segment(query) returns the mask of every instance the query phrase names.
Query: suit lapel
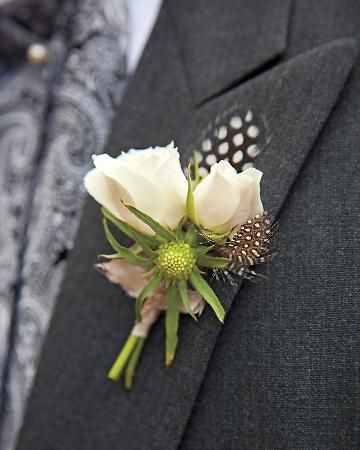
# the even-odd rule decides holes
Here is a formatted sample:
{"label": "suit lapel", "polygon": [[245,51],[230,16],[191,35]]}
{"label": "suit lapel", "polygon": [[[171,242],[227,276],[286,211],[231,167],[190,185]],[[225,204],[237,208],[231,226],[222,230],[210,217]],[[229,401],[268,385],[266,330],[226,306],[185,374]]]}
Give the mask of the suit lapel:
{"label": "suit lapel", "polygon": [[[208,307],[197,325],[187,317],[182,318],[179,349],[174,365],[169,369],[163,368],[163,322],[157,325],[148,339],[133,392],[129,394],[105,379],[107,371],[129,331],[133,320],[133,302],[126,298],[119,290],[94,272],[95,255],[106,248],[100,221],[99,209],[92,200],[87,200],[78,238],[49,333],[20,442],[20,449],[39,449],[118,448],[135,449],[162,448],[173,449],[177,447],[190,414],[221,328]],[[271,132],[271,140],[257,160],[257,167],[264,172],[263,197],[266,207],[277,214],[335,103],[354,61],[355,51],[351,41],[337,41],[304,54],[233,89],[194,110],[172,31],[163,9],[156,29],[115,124],[108,150],[115,155],[125,148],[167,143],[172,137],[183,150],[185,161],[201,131],[221,112],[233,107],[250,108],[265,117]],[[239,287],[220,286],[219,296],[228,311]],[[162,54],[159,64],[154,67],[153,58]]]}

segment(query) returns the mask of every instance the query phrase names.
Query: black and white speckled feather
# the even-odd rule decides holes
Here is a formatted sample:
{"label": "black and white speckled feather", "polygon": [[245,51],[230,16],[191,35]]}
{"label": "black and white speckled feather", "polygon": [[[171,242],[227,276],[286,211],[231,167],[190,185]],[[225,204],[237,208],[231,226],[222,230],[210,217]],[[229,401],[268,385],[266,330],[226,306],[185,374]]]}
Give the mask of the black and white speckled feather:
{"label": "black and white speckled feather", "polygon": [[231,238],[227,240],[224,244],[216,249],[217,253],[230,259],[230,264],[224,271],[247,278],[252,278],[260,276],[251,268],[265,262],[273,257],[275,253],[275,240],[278,228],[277,224],[266,212],[262,215],[258,215],[248,220],[237,229]]}

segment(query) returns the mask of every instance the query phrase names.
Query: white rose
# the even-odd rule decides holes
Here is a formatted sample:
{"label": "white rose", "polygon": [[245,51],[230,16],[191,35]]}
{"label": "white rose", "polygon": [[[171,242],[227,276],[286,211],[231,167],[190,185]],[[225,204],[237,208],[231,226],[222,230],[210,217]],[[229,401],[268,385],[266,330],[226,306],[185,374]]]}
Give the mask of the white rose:
{"label": "white rose", "polygon": [[236,170],[227,162],[221,161],[212,166],[210,173],[196,188],[194,194],[194,204],[198,222],[204,228],[221,234],[226,233],[236,226],[243,223],[250,218],[263,213],[263,207],[260,196],[260,181],[263,173],[258,170],[253,168],[248,169],[241,173],[237,173]]}
{"label": "white rose", "polygon": [[132,149],[114,159],[106,154],[92,157],[96,168],[87,173],[84,179],[85,186],[88,192],[95,200],[106,208],[118,218],[128,223],[138,230],[148,234],[154,234],[150,228],[138,219],[123,205],[122,201],[133,206],[147,214],[167,228],[174,229],[180,220],[186,213],[187,181],[182,171],[179,159],[179,154],[173,143],[165,147],[158,147],[141,150]]}

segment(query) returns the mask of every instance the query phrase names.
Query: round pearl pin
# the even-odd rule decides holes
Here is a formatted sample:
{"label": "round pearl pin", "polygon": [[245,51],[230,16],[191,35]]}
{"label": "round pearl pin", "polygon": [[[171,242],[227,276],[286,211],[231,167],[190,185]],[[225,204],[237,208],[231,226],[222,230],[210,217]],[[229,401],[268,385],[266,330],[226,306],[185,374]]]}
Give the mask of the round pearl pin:
{"label": "round pearl pin", "polygon": [[26,55],[27,59],[27,60],[30,64],[37,65],[43,64],[46,61],[48,54],[47,48],[43,45],[38,43],[34,43],[28,47]]}

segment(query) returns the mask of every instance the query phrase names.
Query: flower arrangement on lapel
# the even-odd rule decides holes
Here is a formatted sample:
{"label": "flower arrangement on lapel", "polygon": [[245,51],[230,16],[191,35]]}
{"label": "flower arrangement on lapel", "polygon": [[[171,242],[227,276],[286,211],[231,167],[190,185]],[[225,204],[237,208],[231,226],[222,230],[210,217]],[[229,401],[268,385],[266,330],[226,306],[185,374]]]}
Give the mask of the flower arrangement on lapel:
{"label": "flower arrangement on lapel", "polygon": [[[131,296],[135,297],[135,323],[127,340],[108,375],[111,380],[117,381],[125,371],[125,387],[131,390],[135,370],[146,339],[153,325],[164,311],[166,336],[165,349],[165,363],[168,367],[174,359],[178,341],[179,313],[188,314],[196,321],[207,303],[213,310],[220,322],[224,321],[225,311],[217,296],[205,278],[211,271],[218,278],[227,279],[232,274],[250,277],[255,274],[251,267],[271,257],[271,245],[275,230],[274,224],[263,210],[260,194],[261,172],[252,168],[239,173],[225,160],[213,165],[209,174],[204,179],[200,177],[196,160],[193,168],[194,176],[192,181],[190,164],[186,178],[181,168],[178,151],[171,142],[167,147],[158,147],[141,150],[130,150],[115,159],[106,154],[93,157],[95,168],[88,172],[84,180],[87,191],[102,206],[103,224],[106,238],[116,253],[109,255],[101,255],[105,261],[97,265],[110,281],[117,283]],[[133,241],[133,245],[127,248],[119,243],[110,228],[110,224]]]}

